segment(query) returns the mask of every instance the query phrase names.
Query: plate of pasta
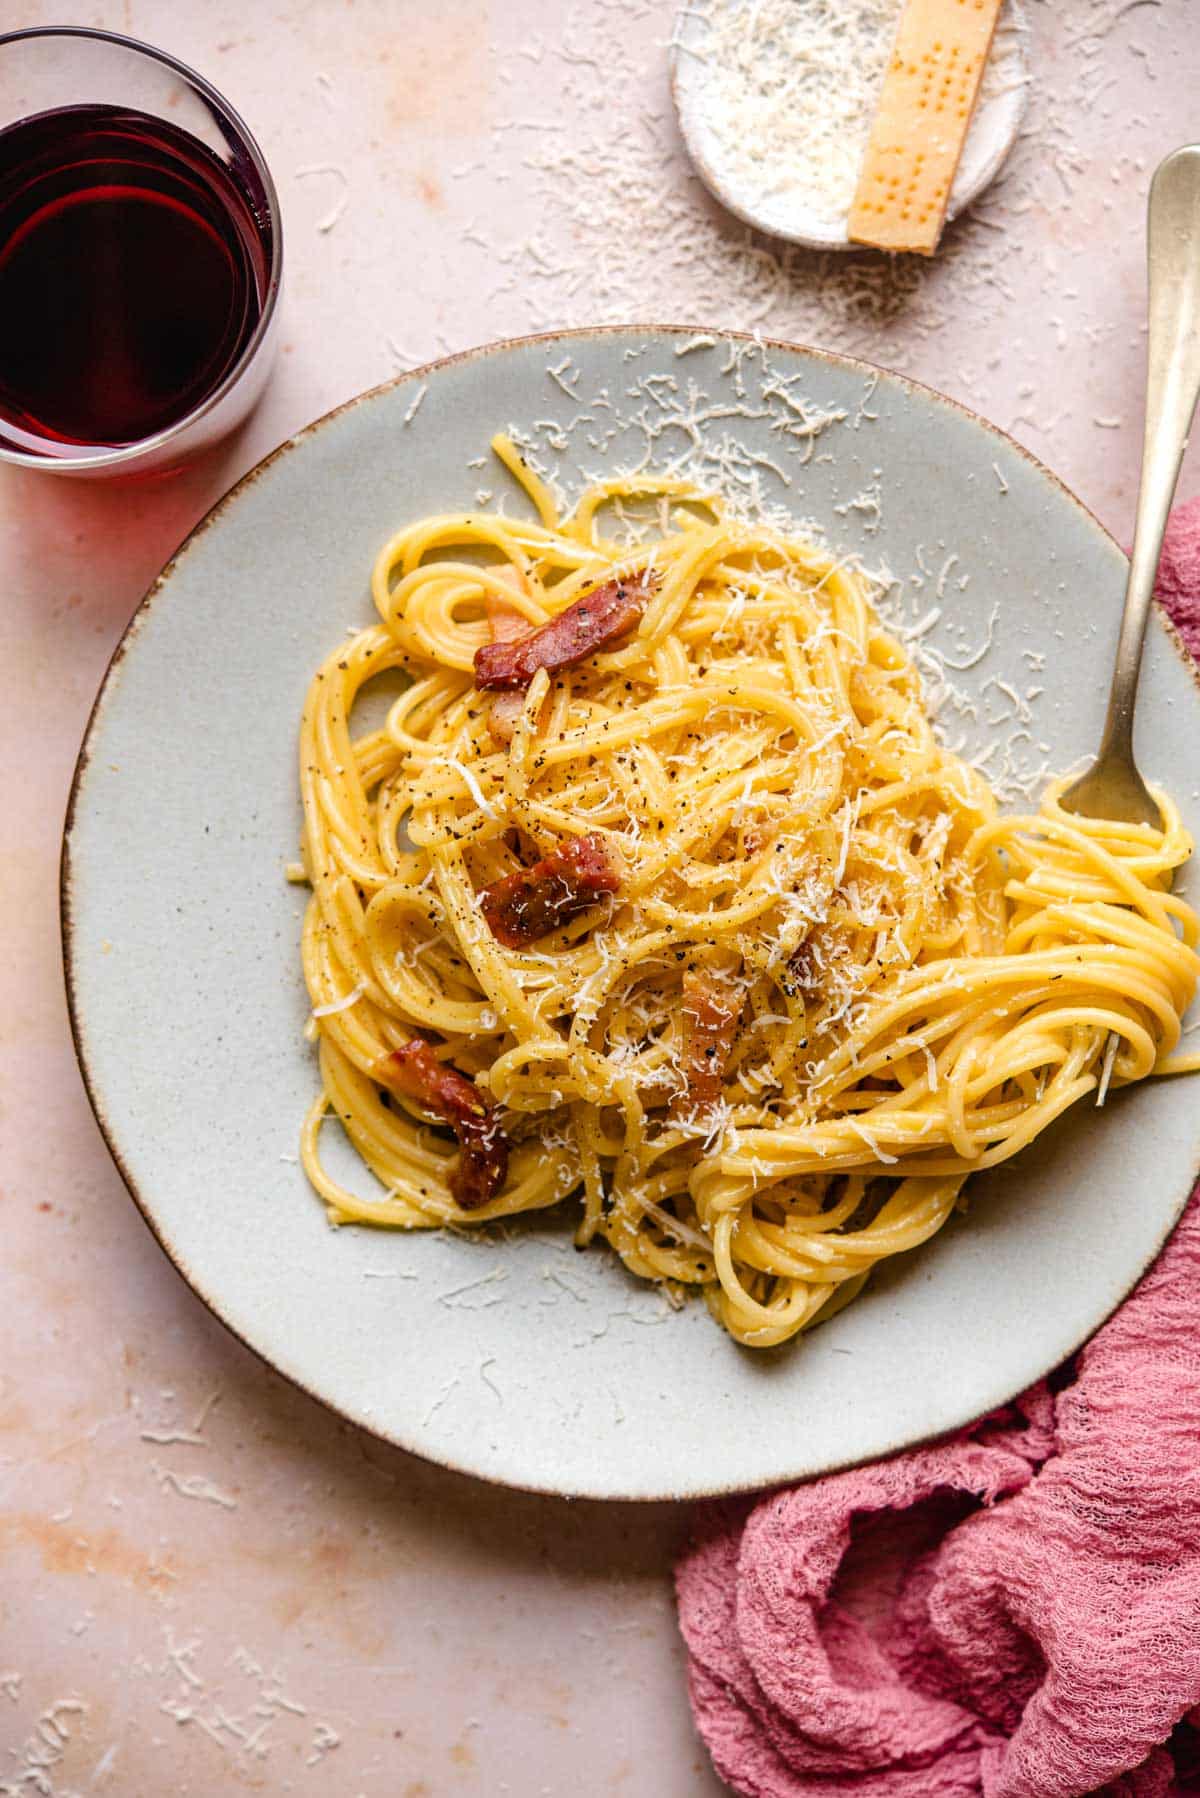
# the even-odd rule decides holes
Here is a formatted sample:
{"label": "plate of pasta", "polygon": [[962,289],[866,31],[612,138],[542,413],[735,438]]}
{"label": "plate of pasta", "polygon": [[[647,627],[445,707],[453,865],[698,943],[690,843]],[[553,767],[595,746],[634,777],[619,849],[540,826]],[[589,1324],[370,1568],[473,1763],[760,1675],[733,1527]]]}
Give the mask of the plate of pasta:
{"label": "plate of pasta", "polygon": [[1162,808],[1159,828],[1078,819],[1056,797],[1095,737],[1123,588],[1124,558],[1083,506],[1004,435],[929,390],[851,360],[734,335],[652,327],[588,331],[498,345],[400,378],[303,431],[223,500],[146,597],[104,682],[81,755],[64,844],[64,936],[73,1029],[93,1105],[126,1181],[167,1252],[215,1313],[281,1371],[363,1427],[439,1462],[514,1485],[575,1495],[663,1498],[750,1488],[847,1466],[954,1428],[1017,1394],[1073,1351],[1129,1291],[1180,1213],[1200,1160],[1187,1016],[1200,970],[1191,847],[1200,819],[1200,700],[1187,656],[1160,618],[1148,641],[1138,747]]}

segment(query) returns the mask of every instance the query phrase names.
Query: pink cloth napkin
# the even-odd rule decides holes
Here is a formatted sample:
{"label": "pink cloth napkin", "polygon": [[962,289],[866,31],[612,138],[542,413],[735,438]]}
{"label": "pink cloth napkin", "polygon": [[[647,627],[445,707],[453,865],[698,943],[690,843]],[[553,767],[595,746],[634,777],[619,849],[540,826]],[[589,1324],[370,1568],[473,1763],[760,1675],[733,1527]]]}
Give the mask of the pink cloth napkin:
{"label": "pink cloth napkin", "polygon": [[[1200,1789],[1200,1184],[1169,1244],[1129,1300],[1072,1363],[1004,1409],[945,1442],[770,1496],[705,1506],[676,1576],[694,1716],[720,1775],[745,1798],[1178,1798]],[[1192,651],[1200,660],[1200,499],[1173,514],[1158,591]]]}

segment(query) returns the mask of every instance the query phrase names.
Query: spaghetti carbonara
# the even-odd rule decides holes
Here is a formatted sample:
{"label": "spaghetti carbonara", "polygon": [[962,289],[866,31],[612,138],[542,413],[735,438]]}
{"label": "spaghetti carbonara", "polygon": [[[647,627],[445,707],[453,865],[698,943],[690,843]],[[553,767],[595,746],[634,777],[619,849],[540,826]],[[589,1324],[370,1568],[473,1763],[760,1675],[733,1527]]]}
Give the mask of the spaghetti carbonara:
{"label": "spaghetti carbonara", "polygon": [[[493,446],[533,499],[538,522],[482,512],[429,517],[400,531],[380,553],[372,581],[379,622],[341,643],[314,676],[302,722],[303,877],[312,887],[302,947],[323,1085],[302,1133],[302,1161],[332,1220],[406,1228],[474,1224],[579,1199],[578,1242],[604,1238],[634,1276],[704,1293],[716,1317],[743,1344],[776,1345],[853,1298],[877,1261],[922,1243],[947,1221],[967,1174],[1009,1158],[1083,1096],[1200,1061],[1173,1055],[1198,974],[1196,914],[1170,887],[1192,844],[1165,794],[1160,828],[1087,820],[1063,812],[1051,788],[1034,816],[1002,816],[982,775],[938,744],[906,648],[875,616],[864,577],[803,540],[729,515],[719,498],[674,479],[613,479],[590,487],[566,515],[505,437]],[[329,1175],[319,1152],[325,1115],[332,1112],[384,1190],[362,1198]],[[363,684],[396,669],[409,678],[380,728],[351,735],[351,713]]]}

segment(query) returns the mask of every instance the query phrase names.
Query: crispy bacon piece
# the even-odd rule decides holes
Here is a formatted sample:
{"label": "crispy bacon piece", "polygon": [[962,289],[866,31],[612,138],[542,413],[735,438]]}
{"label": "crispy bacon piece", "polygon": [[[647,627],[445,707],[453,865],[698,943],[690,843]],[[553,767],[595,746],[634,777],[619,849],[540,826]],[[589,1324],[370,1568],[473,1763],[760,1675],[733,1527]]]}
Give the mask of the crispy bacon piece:
{"label": "crispy bacon piece", "polygon": [[506,749],[511,745],[524,708],[524,694],[506,691],[495,694],[487,719],[487,730],[498,747]]}
{"label": "crispy bacon piece", "polygon": [[[487,720],[487,729],[497,745],[505,749],[511,744],[524,704],[524,695],[520,690],[499,692],[493,698]],[[494,645],[510,643],[530,634],[529,621],[516,609],[506,604],[489,591],[485,597],[485,610]]]}
{"label": "crispy bacon piece", "polygon": [[553,619],[514,642],[497,642],[479,647],[474,656],[475,682],[479,689],[524,690],[542,667],[552,672],[574,664],[620,637],[637,624],[660,579],[649,569],[629,578],[615,578],[589,591]]}
{"label": "crispy bacon piece", "polygon": [[504,877],[486,887],[479,896],[481,909],[494,937],[507,948],[520,948],[560,928],[591,907],[600,896],[618,892],[623,871],[612,851],[598,833],[578,837],[530,868]]}
{"label": "crispy bacon piece", "polygon": [[683,1069],[687,1084],[685,1101],[692,1116],[708,1112],[721,1096],[727,1066],[742,1009],[740,1000],[726,981],[704,969],[690,969],[684,974],[682,986],[683,1044]]}
{"label": "crispy bacon piece", "polygon": [[485,596],[485,612],[493,643],[511,643],[529,634],[531,628],[529,622],[520,611],[504,602],[489,590]]}
{"label": "crispy bacon piece", "polygon": [[394,1093],[410,1099],[454,1128],[461,1149],[458,1163],[450,1177],[450,1190],[461,1209],[470,1211],[488,1203],[502,1187],[508,1170],[508,1143],[495,1108],[472,1081],[438,1059],[426,1040],[415,1037],[385,1058],[378,1066],[377,1075]]}

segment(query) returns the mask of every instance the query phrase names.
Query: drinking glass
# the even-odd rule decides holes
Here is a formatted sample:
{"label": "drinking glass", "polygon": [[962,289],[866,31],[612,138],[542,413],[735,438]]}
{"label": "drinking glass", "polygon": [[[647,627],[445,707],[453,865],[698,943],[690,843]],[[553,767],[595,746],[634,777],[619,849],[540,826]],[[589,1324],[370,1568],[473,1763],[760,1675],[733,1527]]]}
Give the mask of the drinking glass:
{"label": "drinking glass", "polygon": [[0,34],[0,460],[57,473],[95,476],[168,469],[228,432],[243,420],[261,394],[272,363],[282,268],[282,235],[278,196],[261,151],[240,116],[204,78],[159,49],[103,30],[53,27]]}

